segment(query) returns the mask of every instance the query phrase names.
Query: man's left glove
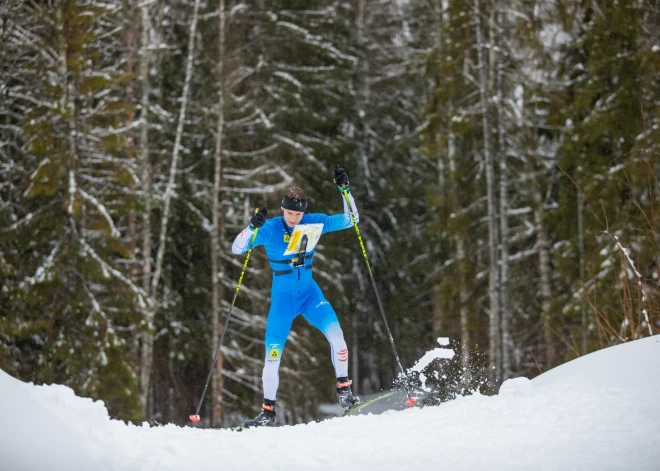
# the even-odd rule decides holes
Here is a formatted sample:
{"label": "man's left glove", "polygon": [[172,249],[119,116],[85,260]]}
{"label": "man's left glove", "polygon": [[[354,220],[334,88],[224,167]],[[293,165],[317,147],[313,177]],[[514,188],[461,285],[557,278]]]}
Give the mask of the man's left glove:
{"label": "man's left glove", "polygon": [[336,185],[337,185],[339,190],[343,192],[344,189],[349,190],[349,179],[347,174],[345,170],[340,167],[334,168],[333,175],[334,179],[333,180]]}
{"label": "man's left glove", "polygon": [[267,208],[263,207],[262,209],[255,211],[249,222],[249,227],[254,230],[254,229],[259,228],[263,226],[267,219]]}

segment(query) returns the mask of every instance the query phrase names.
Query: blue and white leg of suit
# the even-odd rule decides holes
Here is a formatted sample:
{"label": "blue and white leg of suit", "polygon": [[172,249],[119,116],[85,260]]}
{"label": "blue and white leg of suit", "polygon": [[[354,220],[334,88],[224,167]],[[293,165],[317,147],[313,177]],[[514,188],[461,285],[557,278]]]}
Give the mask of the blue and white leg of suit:
{"label": "blue and white leg of suit", "polygon": [[[313,251],[306,257],[304,266],[293,268],[291,263],[283,263],[293,258],[293,255],[283,256],[288,244],[284,239],[290,230],[282,216],[267,220],[257,234],[254,246],[264,245],[274,274],[271,291],[271,305],[268,315],[265,339],[265,364],[262,376],[265,399],[275,400],[279,382],[278,370],[286,342],[293,320],[299,315],[303,315],[308,322],[322,332],[330,343],[332,363],[337,377],[348,377],[348,349],[336,314],[312,276]],[[351,227],[353,223],[344,197],[344,214],[330,216],[318,213],[304,214],[299,224],[324,223],[322,234]],[[248,251],[253,231],[247,228],[236,237],[232,248],[233,252],[239,254]],[[359,217],[352,196],[348,195],[357,221]]]}

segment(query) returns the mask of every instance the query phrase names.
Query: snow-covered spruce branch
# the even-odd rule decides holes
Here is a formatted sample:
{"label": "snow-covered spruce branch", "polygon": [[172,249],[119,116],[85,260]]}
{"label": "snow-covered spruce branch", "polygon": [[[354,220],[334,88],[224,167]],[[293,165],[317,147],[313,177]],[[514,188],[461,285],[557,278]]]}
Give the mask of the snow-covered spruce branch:
{"label": "snow-covered spruce branch", "polygon": [[268,163],[252,169],[230,168],[226,170],[227,175],[224,177],[230,180],[242,181],[245,180],[251,180],[258,175],[277,172],[285,176],[286,172],[278,165],[274,166]]}
{"label": "snow-covered spruce branch", "polygon": [[313,163],[317,165],[321,169],[325,170],[325,168],[321,162],[317,160],[313,153],[312,149],[297,142],[291,139],[286,137],[279,134],[274,134],[273,137],[283,143],[287,144],[300,151]]}
{"label": "snow-covered spruce branch", "polygon": [[[232,316],[230,321],[231,325],[238,326],[245,328],[265,328],[265,318],[259,315],[254,315],[234,306],[232,312]],[[230,303],[222,298],[221,305],[226,311],[230,307]]]}
{"label": "snow-covered spruce branch", "polygon": [[38,267],[33,276],[25,279],[19,286],[22,288],[26,284],[32,285],[40,283],[44,281],[49,273],[54,264],[55,258],[58,253],[61,246],[65,238],[61,238],[56,244],[53,248],[48,256],[42,265]]}
{"label": "snow-covered spruce branch", "polygon": [[78,191],[83,198],[84,199],[94,205],[101,214],[105,219],[109,225],[112,237],[119,238],[121,234],[119,232],[116,228],[112,219],[104,205],[100,202],[93,196],[84,191],[82,188],[78,188]]}
{"label": "snow-covered spruce branch", "polygon": [[247,151],[243,152],[237,151],[232,151],[225,149],[222,150],[222,155],[230,157],[255,157],[263,155],[278,148],[279,144],[275,143],[263,148],[252,151]]}
{"label": "snow-covered spruce branch", "polygon": [[93,310],[89,314],[85,322],[85,326],[91,326],[98,327],[95,324],[94,326],[93,313],[97,313],[100,317],[106,321],[108,320],[108,317],[101,307],[100,304],[85,282],[83,282],[82,285],[85,292],[92,303]]}
{"label": "snow-covered spruce branch", "polygon": [[311,34],[308,30],[292,23],[283,21],[277,21],[276,24],[283,27],[291,30],[303,36],[303,41],[311,45],[316,46],[326,51],[330,57],[339,62],[344,61],[349,61],[353,63],[357,62],[357,57],[345,54],[338,50],[335,46],[328,42],[324,41],[322,37]]}
{"label": "snow-covered spruce branch", "polygon": [[[258,393],[262,390],[260,386],[255,386],[255,383],[252,381],[247,381],[227,368],[222,370],[222,375],[227,378],[232,380],[251,390],[256,393]],[[223,355],[227,355],[228,352],[225,352],[225,348],[222,348]],[[252,379],[252,376],[248,377]]]}
{"label": "snow-covered spruce branch", "polygon": [[133,284],[133,282],[127,278],[118,270],[111,266],[101,258],[91,246],[82,237],[79,239],[83,249],[84,253],[92,257],[101,267],[106,278],[110,278],[112,276],[118,279],[128,286],[138,297],[139,305],[142,309],[153,306],[153,302],[143,290]]}
{"label": "snow-covered spruce branch", "polygon": [[184,203],[191,211],[194,214],[198,217],[202,224],[202,227],[205,232],[210,233],[212,232],[212,227],[211,223],[205,215],[196,207],[191,202],[184,198]]}
{"label": "snow-covered spruce branch", "polygon": [[252,194],[262,194],[271,193],[282,190],[289,186],[293,180],[290,176],[289,178],[277,184],[267,185],[256,188],[227,187],[221,187],[222,191],[233,193]]}
{"label": "snow-covered spruce branch", "polygon": [[9,226],[5,227],[0,227],[0,233],[6,233],[14,231],[20,227],[29,223],[36,219],[37,216],[45,212],[54,206],[54,204],[49,204],[42,207],[35,212],[27,214],[26,216],[20,219]]}

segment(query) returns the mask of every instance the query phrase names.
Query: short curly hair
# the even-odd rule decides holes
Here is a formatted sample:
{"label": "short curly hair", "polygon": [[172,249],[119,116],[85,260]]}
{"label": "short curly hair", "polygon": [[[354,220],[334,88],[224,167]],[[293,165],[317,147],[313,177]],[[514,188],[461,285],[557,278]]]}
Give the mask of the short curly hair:
{"label": "short curly hair", "polygon": [[297,186],[293,186],[291,187],[290,187],[285,190],[284,197],[287,197],[292,199],[307,200],[306,194],[305,193],[303,189]]}

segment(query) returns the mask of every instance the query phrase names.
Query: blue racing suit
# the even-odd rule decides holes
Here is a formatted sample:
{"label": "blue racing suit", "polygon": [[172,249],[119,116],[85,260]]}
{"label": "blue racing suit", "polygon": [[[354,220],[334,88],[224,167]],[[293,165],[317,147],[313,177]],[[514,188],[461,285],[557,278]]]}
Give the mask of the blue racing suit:
{"label": "blue racing suit", "polygon": [[[284,256],[290,236],[294,229],[288,226],[283,216],[268,219],[257,233],[253,247],[264,245],[273,274],[271,293],[271,304],[268,316],[265,337],[265,362],[262,376],[265,399],[275,400],[279,382],[279,366],[286,341],[293,321],[299,314],[304,316],[307,321],[322,332],[330,342],[332,361],[337,377],[348,377],[348,351],[336,313],[313,278],[312,268],[315,248],[308,252],[297,268],[294,264],[297,254]],[[352,227],[353,223],[346,199],[342,197],[344,201],[344,213],[330,216],[322,213],[304,214],[299,224],[323,223],[322,234]],[[239,254],[247,252],[254,232],[248,225],[236,238],[232,246],[232,253]],[[356,222],[359,218],[353,198],[349,193],[349,198]]]}

